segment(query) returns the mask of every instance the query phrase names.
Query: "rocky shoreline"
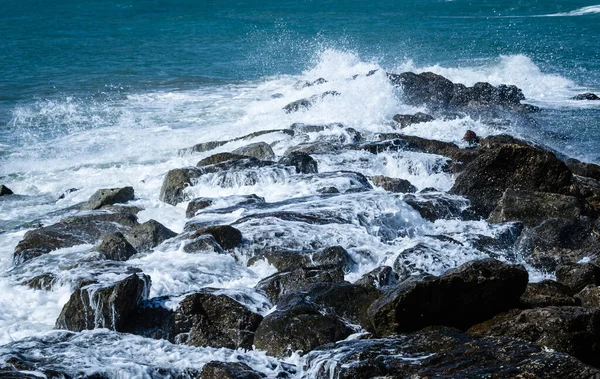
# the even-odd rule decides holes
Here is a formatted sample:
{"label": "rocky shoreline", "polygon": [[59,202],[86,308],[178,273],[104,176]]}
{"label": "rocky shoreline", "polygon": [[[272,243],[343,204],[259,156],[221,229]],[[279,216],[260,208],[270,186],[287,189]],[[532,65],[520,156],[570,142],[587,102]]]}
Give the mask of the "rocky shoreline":
{"label": "rocky shoreline", "polygon": [[[265,130],[228,141],[202,142],[178,154],[210,154],[191,167],[177,168],[167,172],[158,198],[169,205],[187,202],[185,229],[178,234],[154,220],[139,223],[136,214],[142,210],[125,203],[135,199],[134,187],[101,189],[77,209],[68,209],[60,222],[31,228],[15,248],[13,259],[23,285],[49,292],[59,279],[55,270],[29,278],[27,265],[60,249],[93,244],[92,252],[83,259],[61,264],[60,270],[84,270],[88,275],[70,278],[73,291],[56,322],[56,329],[67,330],[46,340],[33,338],[6,345],[0,364],[0,378],[35,378],[38,371],[50,378],[113,378],[113,373],[100,370],[92,374],[63,360],[54,361],[32,351],[78,338],[77,332],[104,328],[118,332],[190,346],[263,351],[276,362],[269,373],[259,372],[242,361],[214,362],[184,370],[157,366],[152,377],[197,378],[357,378],[462,377],[600,378],[600,167],[565,157],[547,149],[507,135],[480,137],[470,130],[465,136],[466,146],[404,134],[402,129],[437,119],[476,118],[489,125],[524,123],[535,128],[537,107],[522,103],[525,98],[518,87],[480,83],[467,87],[431,73],[386,74],[407,104],[424,107],[428,113],[398,114],[390,122],[392,133],[366,133],[335,123],[319,125],[295,124],[286,129]],[[449,267],[437,276],[414,264],[413,256],[438,263],[445,250],[421,243],[398,253],[392,265],[379,266],[351,283],[345,279],[369,258],[348,252],[357,246],[323,246],[310,227],[332,225],[371,228],[353,208],[348,212],[326,206],[333,197],[358,205],[372,192],[401,203],[424,223],[439,220],[481,220],[506,226],[505,233],[494,237],[480,235],[468,242],[478,253],[477,259]],[[142,257],[162,245],[178,246],[186,254],[220,254],[233,256],[240,265],[270,264],[278,271],[260,279],[250,293],[233,293],[209,287],[178,297],[176,308],[167,306],[170,296],[150,297],[152,276],[126,263],[133,257]],[[348,162],[345,170],[320,170],[319,156],[357,152],[371,156],[406,151],[432,156],[432,171],[454,175],[452,189],[418,188],[405,179],[365,174],[355,162]],[[194,197],[194,187],[206,180],[216,187],[259,185],[264,178],[293,178],[299,186],[310,183],[319,187],[310,207],[294,208],[293,203],[270,204],[256,194],[206,197]],[[379,223],[372,234],[384,242],[412,233],[397,219]],[[287,104],[281,112],[300,112],[326,97],[340,95],[334,90]],[[290,239],[285,222],[305,227],[306,241],[302,247]],[[295,142],[279,157],[272,148],[277,145],[260,140],[264,135]],[[531,283],[525,266],[553,275],[557,279]],[[209,213],[237,214],[229,223],[214,224]],[[463,242],[441,234],[436,240],[460,250]],[[226,148],[233,141],[248,141],[247,146],[211,154],[212,150]],[[312,82],[296,83],[299,88],[323,85],[325,77]],[[295,353],[301,356],[302,367],[285,360]],[[14,196],[8,188],[1,186],[2,196]]]}

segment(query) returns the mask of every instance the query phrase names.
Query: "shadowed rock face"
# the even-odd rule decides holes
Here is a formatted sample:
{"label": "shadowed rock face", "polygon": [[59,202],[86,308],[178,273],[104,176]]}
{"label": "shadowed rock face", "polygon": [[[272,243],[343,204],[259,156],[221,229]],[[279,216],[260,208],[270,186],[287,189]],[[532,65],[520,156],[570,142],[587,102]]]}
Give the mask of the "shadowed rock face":
{"label": "shadowed rock face", "polygon": [[4,185],[0,185],[0,196],[11,195],[13,194],[13,191],[9,188]]}

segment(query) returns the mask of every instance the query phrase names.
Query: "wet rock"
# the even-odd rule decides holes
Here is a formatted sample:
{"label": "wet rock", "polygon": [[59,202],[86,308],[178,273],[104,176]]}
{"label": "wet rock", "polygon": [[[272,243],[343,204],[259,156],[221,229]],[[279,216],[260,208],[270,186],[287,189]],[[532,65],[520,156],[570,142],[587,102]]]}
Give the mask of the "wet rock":
{"label": "wet rock", "polygon": [[13,193],[13,191],[9,188],[4,185],[0,185],[0,196],[12,195]]}
{"label": "wet rock", "polygon": [[290,271],[298,268],[312,266],[312,263],[309,251],[281,250],[274,251],[265,251],[259,253],[248,260],[247,265],[251,266],[261,260],[264,260],[275,267],[279,271]]}
{"label": "wet rock", "polygon": [[192,180],[196,179],[201,176],[203,172],[196,168],[183,168],[179,169],[170,170],[167,174],[161,188],[159,199],[164,202],[173,205],[183,201],[187,198],[184,193],[184,189],[189,186],[192,186]]}
{"label": "wet rock", "polygon": [[296,82],[293,86],[293,88],[298,90],[304,88],[322,84],[327,83],[327,80],[323,78],[319,78],[315,80],[311,82],[312,81],[303,81],[303,80]]}
{"label": "wet rock", "polygon": [[342,128],[345,126],[341,123],[319,124],[313,124],[295,123],[290,126],[290,128],[295,134],[302,133],[316,133],[335,128]]}
{"label": "wet rock", "polygon": [[382,336],[400,332],[417,330],[429,325],[444,325],[465,328],[489,318],[501,312],[517,306],[527,284],[528,278],[527,271],[521,266],[511,266],[493,259],[486,259],[467,263],[455,269],[450,270],[440,277],[412,277],[400,283],[397,287],[374,302],[368,310],[372,323],[372,330],[378,335]]}
{"label": "wet rock", "polygon": [[300,222],[317,225],[323,225],[335,223],[341,224],[348,223],[349,221],[335,215],[335,212],[309,212],[303,213],[288,211],[276,211],[272,212],[267,212],[254,214],[238,219],[233,225],[244,223],[252,220],[256,220],[268,218],[275,218],[286,221]]}
{"label": "wet rock", "polygon": [[577,294],[575,296],[576,299],[579,300],[582,306],[590,308],[600,308],[600,288],[596,285],[589,285],[584,288]]}
{"label": "wet rock", "polygon": [[212,150],[224,145],[230,141],[208,141],[210,142],[201,143],[197,144],[192,147],[180,152],[204,152]]}
{"label": "wet rock", "polygon": [[435,120],[435,118],[427,114],[420,112],[418,112],[413,115],[407,114],[396,114],[392,119],[399,124],[400,124],[400,128],[405,128],[411,125],[416,124],[428,122]]}
{"label": "wet rock", "polygon": [[478,337],[467,335],[451,328],[429,328],[418,332],[382,339],[349,340],[323,346],[307,355],[305,371],[313,373],[315,379],[424,378],[442,378],[451,379],[474,378],[560,378],[564,379],[595,378],[600,375],[599,371],[567,355],[550,352],[542,347],[531,343],[500,337]]}
{"label": "wet rock", "polygon": [[393,271],[392,267],[388,266],[381,266],[362,276],[355,284],[361,286],[373,287],[378,289],[387,287],[392,286],[397,284],[397,276]]}
{"label": "wet rock", "polygon": [[336,91],[327,91],[320,94],[316,94],[308,98],[300,99],[290,103],[284,106],[283,110],[287,113],[291,113],[296,112],[300,110],[305,110],[313,106],[315,102],[326,97],[331,96],[338,96],[341,94]]}
{"label": "wet rock", "polygon": [[399,253],[394,262],[393,268],[399,282],[409,279],[412,276],[426,274],[423,270],[416,267],[413,261],[412,257],[418,257],[421,259],[425,259],[429,261],[436,262],[440,262],[440,253],[435,250],[426,244],[419,242],[414,246],[406,249]]}
{"label": "wet rock", "polygon": [[120,213],[97,213],[68,217],[55,224],[29,231],[24,235],[23,239],[17,244],[13,256],[14,263],[17,265],[39,256],[61,248],[65,248],[83,244],[94,244],[105,234],[126,231],[138,223],[135,214],[130,213],[124,208]]}
{"label": "wet rock", "polygon": [[565,161],[567,166],[574,174],[585,177],[592,178],[596,180],[600,180],[600,166],[595,164],[582,162],[575,159],[570,158]]}
{"label": "wet rock", "polygon": [[217,253],[221,254],[225,252],[221,246],[218,243],[214,236],[210,234],[204,234],[191,239],[186,241],[183,246],[183,251],[189,254],[193,254],[211,252]]}
{"label": "wet rock", "polygon": [[334,315],[324,314],[313,304],[302,299],[294,298],[293,300],[284,304],[279,304],[276,310],[266,316],[255,332],[254,343],[257,349],[264,350],[268,355],[279,356],[285,356],[299,350],[306,353],[315,348],[324,344],[341,340],[353,333],[352,329]]}
{"label": "wet rock", "polygon": [[214,203],[214,199],[210,198],[197,198],[190,201],[186,210],[186,216],[187,218],[191,218],[195,216],[198,211],[206,208],[210,206]]}
{"label": "wet rock", "polygon": [[488,218],[488,222],[493,223],[500,223],[512,221],[520,221],[529,226],[534,226],[547,219],[559,217],[565,218],[576,219],[583,215],[592,213],[591,207],[580,200],[572,196],[543,192],[521,191],[508,188],[504,193],[495,208],[490,214]]}
{"label": "wet rock", "polygon": [[254,313],[238,302],[225,295],[219,295],[208,290],[186,296],[175,311],[174,324],[175,342],[196,346],[224,347],[234,349],[238,348],[251,349],[253,343],[255,331],[263,319],[261,315]]}
{"label": "wet rock", "polygon": [[468,204],[464,199],[447,195],[448,194],[426,193],[425,194],[415,195],[407,195],[403,197],[403,200],[413,208],[419,212],[424,219],[433,222],[439,219],[462,219],[466,216],[465,211]]}
{"label": "wet rock", "polygon": [[256,142],[258,143],[253,143],[246,146],[236,149],[231,153],[239,155],[250,156],[259,159],[264,160],[264,159],[268,160],[273,159],[275,155],[270,145],[264,142]]}
{"label": "wet rock", "polygon": [[28,280],[23,284],[33,289],[42,290],[51,290],[57,278],[54,274],[50,273],[46,273],[44,274],[38,275]]}
{"label": "wet rock", "polygon": [[108,234],[103,237],[102,241],[96,250],[104,255],[106,259],[118,261],[125,261],[129,259],[133,255],[137,254],[137,250],[130,244],[122,233],[116,232],[117,233]]}
{"label": "wet rock", "polygon": [[290,147],[285,151],[284,156],[289,155],[294,152],[310,154],[329,153],[339,152],[342,151],[342,147],[339,144],[326,141],[319,141],[315,142],[303,143]]}
{"label": "wet rock", "polygon": [[527,146],[508,144],[500,147],[484,151],[464,168],[457,178],[450,192],[465,196],[470,199],[475,212],[482,217],[486,217],[494,210],[506,189],[540,192],[567,193],[572,182],[572,174],[565,164],[552,153]]}
{"label": "wet rock", "polygon": [[66,190],[58,197],[57,201],[65,198],[66,196],[79,190],[80,189],[74,188],[70,188]]}
{"label": "wet rock", "polygon": [[475,132],[471,130],[467,130],[464,136],[463,137],[463,141],[464,141],[471,145],[475,145],[479,143],[480,141],[480,139]]}
{"label": "wet rock", "polygon": [[161,297],[143,300],[125,321],[122,332],[139,335],[149,338],[174,341],[174,318],[175,312],[166,306],[165,303],[170,298],[166,297]]}
{"label": "wet rock", "polygon": [[135,310],[140,302],[148,296],[150,288],[150,276],[133,274],[126,278],[110,285],[90,284],[82,286],[75,291],[63,308],[56,322],[56,328],[76,331],[89,330],[99,328],[106,328],[117,331],[122,331],[127,319]]}
{"label": "wet rock", "polygon": [[524,294],[521,296],[521,305],[526,308],[538,308],[552,306],[575,306],[580,304],[572,295],[572,290],[563,284],[552,280],[546,280],[536,283],[529,283]]}
{"label": "wet rock", "polygon": [[356,262],[352,259],[346,250],[340,246],[332,246],[334,247],[329,247],[316,252],[312,255],[312,259],[316,266],[330,266],[341,267],[345,273],[349,273],[356,266]]}
{"label": "wet rock", "polygon": [[247,364],[238,362],[224,362],[212,361],[205,364],[199,376],[204,379],[260,379],[265,377],[265,375],[252,369]]}
{"label": "wet rock", "polygon": [[309,155],[305,153],[301,152],[292,152],[287,154],[279,160],[279,163],[286,166],[294,166],[296,169],[296,173],[301,173],[305,174],[318,173],[317,162]]}
{"label": "wet rock", "polygon": [[397,193],[412,193],[417,191],[417,188],[413,185],[408,180],[397,178],[392,178],[384,176],[371,176],[371,180],[375,186],[382,188],[387,191]]}
{"label": "wet rock", "polygon": [[573,100],[600,100],[600,97],[593,93],[582,93],[584,94],[579,94],[571,98]]}
{"label": "wet rock", "polygon": [[281,296],[291,292],[307,289],[311,285],[315,283],[339,283],[344,281],[344,273],[342,267],[337,266],[320,266],[316,267],[301,267],[290,271],[280,272],[263,279],[257,284],[255,288],[264,291],[272,303],[276,303]]}
{"label": "wet rock", "polygon": [[340,192],[336,187],[330,186],[332,187],[322,187],[317,189],[317,192],[323,194],[339,194]]}
{"label": "wet rock", "polygon": [[217,226],[212,226],[200,229],[191,235],[191,239],[194,239],[204,235],[208,234],[213,236],[217,242],[222,248],[227,250],[232,249],[238,245],[242,240],[242,236],[241,232],[237,229],[229,225],[219,225]]}
{"label": "wet rock", "polygon": [[600,255],[600,230],[598,225],[588,218],[582,218],[577,220],[557,218],[544,221],[539,225],[524,231],[519,238],[516,249],[525,259],[528,263],[535,267],[548,272],[554,272],[560,263],[577,262],[586,257],[595,257]]}
{"label": "wet rock", "polygon": [[590,284],[598,286],[600,283],[600,267],[592,263],[578,263],[571,262],[565,263],[559,265],[556,270],[556,281],[567,286],[575,293],[580,292],[585,287]]}
{"label": "wet rock", "polygon": [[531,342],[571,355],[590,365],[599,366],[600,346],[600,309],[577,307],[547,307],[525,310],[515,310],[499,315],[488,321],[470,328],[469,332],[478,335],[509,337]]}
{"label": "wet rock", "polygon": [[175,237],[178,234],[152,219],[135,226],[129,231],[125,233],[125,237],[134,248],[141,252],[145,252],[150,251],[168,239]]}
{"label": "wet rock", "polygon": [[134,199],[134,191],[133,187],[122,187],[124,188],[102,189],[99,190],[91,196],[87,203],[82,206],[82,209],[87,210],[95,210],[107,205],[112,205],[118,203],[124,203]]}
{"label": "wet rock", "polygon": [[242,195],[230,196],[219,198],[210,198],[204,197],[198,198],[191,200],[187,207],[186,214],[186,218],[191,218],[195,216],[198,211],[206,208],[213,205],[217,200],[223,200],[233,204],[232,206],[236,206],[237,207],[245,205],[256,204],[261,204],[265,202],[265,199],[254,194],[249,195]]}

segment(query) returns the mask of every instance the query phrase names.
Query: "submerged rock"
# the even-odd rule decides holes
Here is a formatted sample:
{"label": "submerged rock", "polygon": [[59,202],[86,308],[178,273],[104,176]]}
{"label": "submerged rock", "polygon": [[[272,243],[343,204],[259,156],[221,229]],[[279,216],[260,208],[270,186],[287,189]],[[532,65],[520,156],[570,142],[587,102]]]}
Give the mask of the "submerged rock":
{"label": "submerged rock", "polygon": [[413,115],[407,114],[396,114],[392,119],[399,124],[401,128],[405,128],[411,125],[416,124],[428,122],[435,120],[435,118],[427,114],[420,112],[418,112]]}
{"label": "submerged rock", "polygon": [[4,185],[0,185],[0,196],[12,195],[13,193],[13,191],[9,188]]}
{"label": "submerged rock", "polygon": [[147,298],[150,288],[150,276],[133,274],[126,278],[110,285],[90,284],[82,286],[75,291],[63,308],[56,322],[56,328],[76,331],[89,330],[99,328],[106,328],[117,331],[122,331],[128,317],[132,314],[143,299]]}
{"label": "submerged rock", "polygon": [[246,156],[250,156],[258,159],[265,160],[269,160],[275,157],[273,150],[270,145],[264,142],[258,142],[236,149],[231,153]]}
{"label": "submerged rock", "polygon": [[125,233],[125,237],[129,242],[134,247],[140,252],[146,252],[150,251],[165,241],[178,235],[177,234],[155,220],[151,219],[141,224],[135,226],[129,231]]}
{"label": "submerged rock", "polygon": [[124,188],[102,189],[99,190],[91,196],[87,203],[82,206],[82,209],[87,210],[95,210],[107,205],[111,205],[119,203],[124,203],[134,199],[134,191],[133,187],[122,187]]}

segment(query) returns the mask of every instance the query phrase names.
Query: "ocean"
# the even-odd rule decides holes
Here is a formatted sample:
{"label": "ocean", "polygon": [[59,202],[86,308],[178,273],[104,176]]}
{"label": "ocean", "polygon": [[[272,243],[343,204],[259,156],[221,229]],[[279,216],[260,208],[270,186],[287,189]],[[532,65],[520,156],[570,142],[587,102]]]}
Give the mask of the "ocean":
{"label": "ocean", "polygon": [[[384,73],[433,71],[468,87],[478,82],[515,85],[522,89],[527,102],[543,109],[533,116],[537,125],[488,125],[477,119],[438,120],[404,129],[404,133],[465,145],[461,138],[469,129],[481,136],[508,134],[544,145],[558,154],[600,165],[600,101],[577,101],[570,98],[584,92],[600,93],[600,5],[590,0],[551,1],[461,0],[383,1],[180,1],[136,0],[74,1],[2,0],[0,6],[0,181],[17,195],[0,199],[0,356],[11,351],[12,345],[55,336],[54,324],[76,281],[91,274],[71,263],[95,248],[87,244],[59,250],[19,268],[11,261],[14,248],[35,221],[48,225],[61,219],[68,208],[87,200],[98,188],[134,186],[140,223],[153,218],[179,234],[185,227],[185,204],[167,205],[158,198],[166,171],[191,165],[214,152],[183,154],[177,152],[200,142],[227,140],[263,130],[287,128],[294,123],[316,124],[341,123],[360,132],[389,132],[392,115],[423,110],[405,104]],[[296,249],[342,244],[359,264],[345,279],[352,282],[379,265],[393,263],[399,251],[423,241],[449,251],[443,261],[414,258],[416,267],[434,275],[484,254],[469,243],[472,233],[494,236],[503,230],[484,221],[425,221],[401,199],[377,193],[370,195],[350,194],[335,201],[316,198],[318,184],[298,182],[291,173],[270,173],[251,185],[236,183],[225,186],[206,180],[190,189],[190,196],[216,197],[255,194],[287,210],[332,209],[350,220],[351,227],[330,224],[322,226],[270,225],[285,230]],[[51,348],[35,345],[31,351],[56,354],[55,366],[75,365],[91,372],[100,366],[119,377],[156,377],[153,366],[182,369],[197,367],[213,359],[240,360],[273,376],[275,359],[259,351],[246,352],[209,348],[196,348],[102,330],[79,333],[72,343]],[[251,289],[261,279],[275,272],[268,264],[246,267],[244,253],[191,255],[167,244],[127,262],[152,277],[151,297],[172,295],[174,308],[183,295],[208,286],[244,294],[248,305],[266,314],[273,304]],[[453,176],[437,169],[440,157],[419,153],[390,153],[367,159],[358,152],[333,153],[316,156],[320,172],[346,170],[408,179],[419,190],[432,187],[443,192],[452,188]],[[289,102],[328,90],[340,91],[341,95],[323,100],[308,110],[287,114],[281,110]],[[51,291],[34,290],[22,285],[24,280],[49,271],[61,278]],[[230,223],[241,217],[241,210],[197,216],[205,222]],[[279,157],[295,142],[264,135]],[[451,248],[430,236],[450,235],[465,245]],[[297,89],[296,82],[326,78],[325,85]],[[245,238],[262,238],[258,230],[240,227]],[[540,280],[553,275],[530,269],[530,280]],[[240,140],[215,151],[228,151],[246,144]],[[105,272],[101,280],[112,281],[123,272]],[[288,361],[302,367],[302,358],[295,354]]]}

